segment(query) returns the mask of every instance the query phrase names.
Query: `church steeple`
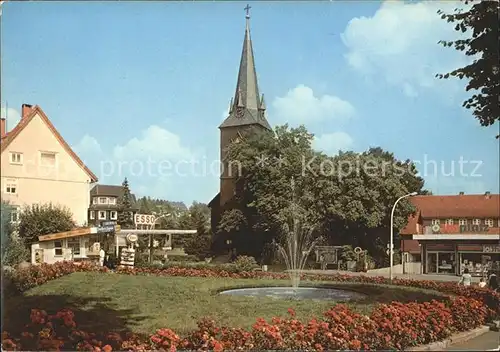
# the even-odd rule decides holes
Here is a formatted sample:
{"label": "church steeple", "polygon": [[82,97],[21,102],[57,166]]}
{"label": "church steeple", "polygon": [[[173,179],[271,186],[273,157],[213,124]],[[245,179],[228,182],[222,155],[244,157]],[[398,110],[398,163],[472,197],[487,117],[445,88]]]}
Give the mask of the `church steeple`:
{"label": "church steeple", "polygon": [[231,127],[256,124],[260,125],[265,128],[270,130],[271,128],[265,117],[265,105],[263,102],[263,97],[260,96],[259,91],[252,44],[250,33],[250,17],[249,13],[250,7],[248,4],[245,8],[246,12],[246,25],[242,51],[239,68],[237,83],[235,92],[230,109],[230,114],[220,127]]}

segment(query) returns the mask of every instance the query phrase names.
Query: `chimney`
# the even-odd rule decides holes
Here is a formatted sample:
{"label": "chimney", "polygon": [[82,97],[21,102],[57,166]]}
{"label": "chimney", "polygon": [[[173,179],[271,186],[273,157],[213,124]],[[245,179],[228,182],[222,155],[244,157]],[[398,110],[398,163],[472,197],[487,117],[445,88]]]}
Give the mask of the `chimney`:
{"label": "chimney", "polygon": [[0,138],[4,138],[2,137],[6,136],[6,120],[5,118],[1,118],[0,121]]}
{"label": "chimney", "polygon": [[464,192],[462,191],[458,193],[460,194],[458,195],[464,195]]}
{"label": "chimney", "polygon": [[489,199],[491,195],[490,191],[486,191],[485,194],[485,198],[488,199]]}
{"label": "chimney", "polygon": [[31,111],[32,109],[32,105],[26,104],[22,104],[22,110],[21,119],[23,119],[27,117]]}

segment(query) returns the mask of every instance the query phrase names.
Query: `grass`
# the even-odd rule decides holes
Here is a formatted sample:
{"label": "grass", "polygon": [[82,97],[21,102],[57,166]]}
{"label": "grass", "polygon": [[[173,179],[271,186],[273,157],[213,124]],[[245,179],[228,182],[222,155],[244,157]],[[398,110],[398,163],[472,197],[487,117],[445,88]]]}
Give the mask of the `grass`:
{"label": "grass", "polygon": [[[44,284],[28,291],[22,296],[6,299],[4,303],[4,331],[18,332],[29,318],[30,310],[34,308],[45,309],[49,314],[63,308],[71,308],[75,313],[75,319],[79,327],[88,331],[131,331],[148,334],[162,327],[168,327],[178,332],[183,333],[196,328],[196,321],[203,317],[212,317],[223,324],[238,327],[250,327],[259,316],[268,319],[274,316],[285,316],[289,307],[295,308],[299,319],[308,319],[320,316],[336,303],[329,301],[314,301],[310,300],[296,301],[276,299],[264,297],[254,298],[250,297],[222,296],[216,293],[227,288],[288,285],[287,281],[247,279],[225,279],[181,277],[133,276],[108,273],[80,273],[72,274]],[[324,285],[365,293],[368,297],[348,303],[352,308],[363,313],[368,313],[376,303],[427,301],[440,296],[435,292],[415,289],[370,285],[349,284],[315,283],[315,286]],[[305,282],[303,286],[312,284]]]}

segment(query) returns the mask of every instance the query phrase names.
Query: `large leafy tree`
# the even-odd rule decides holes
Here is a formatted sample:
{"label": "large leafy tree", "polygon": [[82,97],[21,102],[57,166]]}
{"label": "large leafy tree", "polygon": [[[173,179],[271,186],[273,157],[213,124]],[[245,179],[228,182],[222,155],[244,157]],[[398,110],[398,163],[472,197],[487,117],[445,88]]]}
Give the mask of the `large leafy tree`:
{"label": "large leafy tree", "polygon": [[464,78],[468,80],[466,91],[473,90],[474,94],[463,103],[464,107],[471,110],[482,126],[489,126],[500,120],[499,103],[500,88],[499,35],[499,1],[481,1],[474,3],[472,1],[466,0],[465,4],[473,3],[468,10],[458,9],[452,14],[447,14],[442,11],[438,11],[442,18],[448,22],[455,24],[455,30],[468,35],[465,39],[460,39],[453,41],[447,41],[443,40],[439,42],[446,47],[453,47],[457,50],[465,53],[465,55],[474,57],[472,63],[466,66],[445,74],[438,74],[437,77],[446,79],[452,77]]}
{"label": "large leafy tree", "polygon": [[[424,193],[422,179],[418,177],[415,165],[408,160],[402,161],[395,158],[393,154],[378,148],[372,148],[363,153],[344,152],[331,156],[315,151],[312,147],[313,136],[304,127],[290,128],[286,125],[276,128],[274,136],[261,135],[248,138],[241,142],[230,146],[230,158],[240,163],[243,171],[237,182],[237,207],[223,213],[219,228],[220,232],[227,231],[236,238],[245,238],[239,244],[240,248],[255,253],[278,235],[286,220],[288,208],[292,199],[290,181],[294,178],[295,188],[295,200],[305,212],[302,217],[306,225],[316,225],[317,235],[321,235],[331,244],[349,244],[362,247],[383,258],[388,240],[390,213],[395,200],[402,195],[413,191]],[[415,210],[407,200],[398,205],[395,215],[396,231],[405,225],[409,214]]]}
{"label": "large leafy tree", "polygon": [[131,212],[132,208],[132,199],[128,181],[126,177],[122,184],[123,189],[123,193],[119,200],[118,205],[118,217],[117,222],[121,227],[126,229],[133,227],[133,220]]}
{"label": "large leafy tree", "polygon": [[66,207],[50,204],[35,204],[25,207],[20,214],[19,219],[18,231],[19,237],[29,244],[34,242],[38,242],[38,237],[44,235],[72,230],[76,226],[73,219],[73,215],[70,210]]}

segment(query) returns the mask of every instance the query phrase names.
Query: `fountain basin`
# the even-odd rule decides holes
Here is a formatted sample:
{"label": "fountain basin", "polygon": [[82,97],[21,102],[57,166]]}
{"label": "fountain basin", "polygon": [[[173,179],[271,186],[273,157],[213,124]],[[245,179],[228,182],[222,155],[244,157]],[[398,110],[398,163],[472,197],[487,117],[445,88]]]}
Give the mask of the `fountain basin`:
{"label": "fountain basin", "polygon": [[222,291],[218,294],[225,295],[259,297],[269,297],[279,299],[290,299],[301,300],[305,299],[318,300],[346,301],[362,299],[366,297],[364,294],[346,290],[332,288],[302,287],[295,288],[291,287],[260,287],[256,288],[249,288],[233,289]]}

